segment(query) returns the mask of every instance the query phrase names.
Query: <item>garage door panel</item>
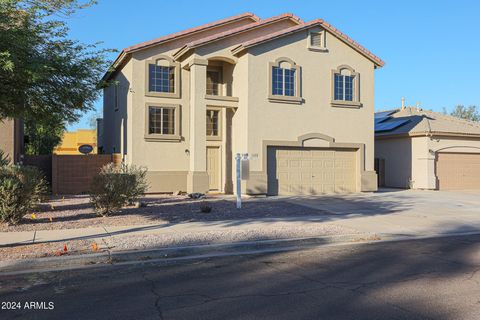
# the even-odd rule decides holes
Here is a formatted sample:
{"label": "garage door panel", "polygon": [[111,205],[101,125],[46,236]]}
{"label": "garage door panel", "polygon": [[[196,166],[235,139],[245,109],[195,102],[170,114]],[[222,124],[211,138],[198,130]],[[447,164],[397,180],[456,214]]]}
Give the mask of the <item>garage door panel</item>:
{"label": "garage door panel", "polygon": [[352,192],[356,191],[356,181],[357,177],[356,166],[356,150],[340,151],[342,150],[328,149],[298,148],[297,149],[279,147],[268,151],[269,157],[268,161],[269,171],[269,194],[276,194],[284,195],[329,193],[340,192]]}
{"label": "garage door panel", "polygon": [[286,159],[283,159],[279,160],[277,165],[281,168],[284,168],[288,167],[288,160]]}
{"label": "garage door panel", "polygon": [[472,153],[438,153],[436,164],[436,174],[438,181],[438,189],[443,190],[480,189],[480,154]]}

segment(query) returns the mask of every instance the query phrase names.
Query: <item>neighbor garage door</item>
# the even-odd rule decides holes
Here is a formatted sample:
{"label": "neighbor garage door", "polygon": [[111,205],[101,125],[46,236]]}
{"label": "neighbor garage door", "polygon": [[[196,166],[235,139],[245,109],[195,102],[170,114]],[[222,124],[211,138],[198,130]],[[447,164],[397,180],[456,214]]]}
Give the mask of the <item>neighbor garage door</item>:
{"label": "neighbor garage door", "polygon": [[356,164],[356,150],[352,150],[301,148],[271,147],[268,151],[268,193],[271,195],[289,195],[314,194],[340,192],[355,192],[357,175]]}
{"label": "neighbor garage door", "polygon": [[480,154],[462,153],[438,153],[436,167],[436,172],[438,180],[438,188],[442,190],[477,189],[480,189]]}

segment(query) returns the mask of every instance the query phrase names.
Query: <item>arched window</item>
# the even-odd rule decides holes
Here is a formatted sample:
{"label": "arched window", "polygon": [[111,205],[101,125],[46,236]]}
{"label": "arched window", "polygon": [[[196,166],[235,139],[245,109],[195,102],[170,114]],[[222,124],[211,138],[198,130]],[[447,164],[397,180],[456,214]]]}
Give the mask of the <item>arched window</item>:
{"label": "arched window", "polygon": [[359,107],[361,106],[360,99],[360,90],[359,75],[352,67],[345,65],[341,65],[336,70],[332,70],[332,106],[346,106]]}
{"label": "arched window", "polygon": [[300,67],[297,65],[289,58],[278,58],[276,61],[269,64],[269,100],[277,100],[291,102],[301,102],[300,93]]}
{"label": "arched window", "polygon": [[180,79],[180,64],[169,57],[164,55],[159,55],[154,57],[146,62],[146,96],[153,96],[179,98],[180,96],[179,87]]}

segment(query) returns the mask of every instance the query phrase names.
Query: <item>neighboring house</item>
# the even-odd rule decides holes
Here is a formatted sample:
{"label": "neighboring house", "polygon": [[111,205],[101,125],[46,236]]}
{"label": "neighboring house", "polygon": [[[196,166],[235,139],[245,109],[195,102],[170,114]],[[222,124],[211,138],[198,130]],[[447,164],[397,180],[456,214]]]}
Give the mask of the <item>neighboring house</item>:
{"label": "neighboring house", "polygon": [[97,138],[97,150],[99,154],[105,153],[103,151],[103,129],[104,127],[103,122],[103,118],[97,118],[96,121],[97,135],[96,140]]}
{"label": "neighboring house", "polygon": [[375,113],[375,157],[380,186],[420,189],[437,189],[441,190],[458,189],[480,189],[480,123],[457,118],[443,114],[425,110],[415,107],[403,107],[395,110],[379,112]]}
{"label": "neighboring house", "polygon": [[384,62],[334,27],[321,19],[305,22],[290,13],[263,20],[249,12],[162,37],[123,49],[103,79],[111,84],[104,89],[104,131],[103,144],[105,153],[121,153],[126,163],[148,167],[149,192],[170,192],[178,190],[190,192],[234,192],[235,155],[249,153],[249,175],[242,182],[244,192],[251,194],[312,194],[330,192],[373,191],[377,189],[377,178],[374,168],[374,70],[383,66]]}
{"label": "neighboring house", "polygon": [[19,163],[24,152],[24,132],[23,121],[19,119],[0,119],[0,150],[4,151],[13,163]]}
{"label": "neighboring house", "polygon": [[90,154],[97,154],[97,129],[79,129],[74,132],[65,132],[62,138],[61,144],[54,148],[53,153],[59,155],[79,155],[83,154],[79,151],[79,146],[86,145],[90,146],[94,149]]}

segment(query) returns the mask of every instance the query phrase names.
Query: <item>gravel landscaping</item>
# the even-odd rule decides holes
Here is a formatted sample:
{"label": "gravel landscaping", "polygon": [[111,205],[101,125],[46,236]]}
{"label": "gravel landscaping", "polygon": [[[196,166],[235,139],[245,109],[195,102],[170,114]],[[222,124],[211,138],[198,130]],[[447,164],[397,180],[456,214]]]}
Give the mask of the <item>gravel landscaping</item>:
{"label": "gravel landscaping", "polygon": [[[244,200],[242,209],[236,209],[234,196],[213,196],[203,200],[194,200],[184,196],[152,195],[142,199],[148,206],[139,208],[129,207],[116,214],[109,217],[98,217],[89,202],[88,196],[74,196],[53,199],[46,203],[42,203],[39,209],[35,214],[35,218],[27,214],[21,224],[14,226],[9,226],[5,224],[0,224],[0,232],[17,231],[72,229],[90,227],[113,226],[122,226],[203,221],[235,220],[240,219],[324,215],[322,211],[289,203],[280,199],[264,198],[249,198]],[[213,209],[208,214],[200,211],[201,204],[208,204]]]}
{"label": "gravel landscaping", "polygon": [[[194,200],[184,196],[160,195],[150,195],[141,200],[147,205],[139,208],[129,207],[114,215],[107,217],[97,216],[89,202],[88,196],[73,196],[62,198],[54,198],[40,206],[33,216],[27,214],[21,224],[14,226],[0,224],[0,232],[54,230],[99,227],[131,226],[155,224],[171,224],[195,222],[230,221],[244,219],[256,219],[260,222],[265,218],[280,218],[323,215],[328,213],[323,211],[294,204],[278,198],[248,198],[243,201],[242,209],[236,209],[235,198],[231,196],[213,196],[200,200]],[[301,225],[284,221],[274,224],[265,219],[264,223],[253,225],[237,225],[214,230],[189,232],[149,232],[132,235],[124,234],[111,235],[100,238],[28,244],[0,247],[0,257],[4,260],[10,260],[92,253],[106,250],[110,251],[144,249],[199,244],[230,243],[246,241],[324,236],[359,233],[355,230],[338,226],[331,223],[310,223]],[[201,212],[202,205],[211,207],[211,212]],[[67,250],[63,251],[66,244]]]}
{"label": "gravel landscaping", "polygon": [[[226,230],[218,230],[205,232],[181,233],[125,235],[85,240],[79,240],[44,243],[26,244],[19,246],[0,248],[0,257],[4,260],[12,260],[82,254],[94,253],[108,250],[113,251],[138,250],[178,246],[242,242],[247,241],[315,237],[358,234],[361,238],[361,233],[354,229],[347,228],[333,224],[313,223],[307,226],[291,226],[285,225],[265,226],[254,228],[234,228]],[[64,251],[64,246],[67,246],[67,252]]]}
{"label": "gravel landscaping", "polygon": [[178,234],[154,234],[105,238],[105,242],[111,250],[145,249],[154,248],[176,246],[227,243],[262,240],[301,238],[324,236],[329,236],[351,234],[362,234],[356,230],[332,224],[328,224],[312,223],[312,225],[299,227],[289,226],[277,226],[273,227],[265,226],[258,228],[237,229]]}

